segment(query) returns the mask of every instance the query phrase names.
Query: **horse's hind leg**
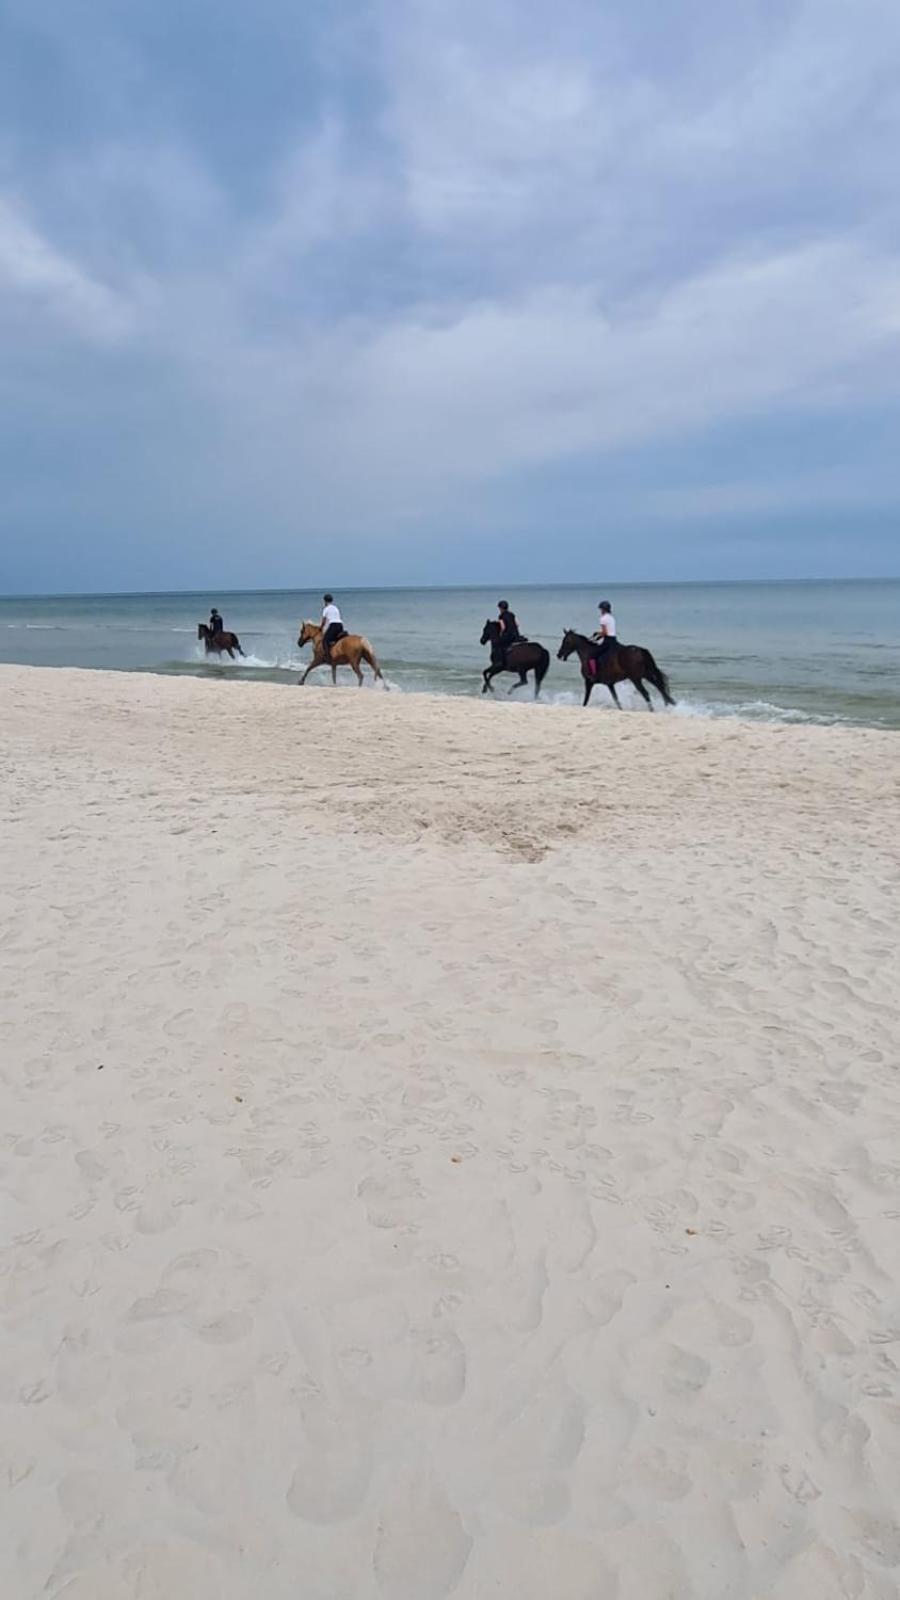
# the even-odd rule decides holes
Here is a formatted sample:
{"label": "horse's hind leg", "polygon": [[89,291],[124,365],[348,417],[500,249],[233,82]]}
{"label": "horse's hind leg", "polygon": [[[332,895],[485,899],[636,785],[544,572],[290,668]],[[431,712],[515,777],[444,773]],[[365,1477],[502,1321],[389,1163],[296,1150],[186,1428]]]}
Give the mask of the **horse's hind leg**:
{"label": "horse's hind leg", "polygon": [[514,683],[508,691],[509,696],[519,688],[523,687],[527,687],[527,673],[520,670],[519,677],[519,681]]}
{"label": "horse's hind leg", "polygon": [[610,683],[607,686],[615,705],[618,710],[622,709],[614,684]]}
{"label": "horse's hind leg", "polygon": [[351,662],[357,678],[358,686],[363,687],[363,675],[360,668],[359,662]]}
{"label": "horse's hind leg", "polygon": [[653,712],[653,705],[649,694],[643,682],[640,678],[633,678],[629,681],[642,697],[646,703],[650,711]]}

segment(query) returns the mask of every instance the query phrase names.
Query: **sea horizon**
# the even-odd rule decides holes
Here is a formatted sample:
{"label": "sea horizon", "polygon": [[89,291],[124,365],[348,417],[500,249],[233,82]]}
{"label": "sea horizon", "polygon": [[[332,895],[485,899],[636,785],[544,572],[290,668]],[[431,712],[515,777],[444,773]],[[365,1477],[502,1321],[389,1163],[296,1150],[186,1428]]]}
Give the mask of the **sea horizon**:
{"label": "sea horizon", "polygon": [[[483,582],[446,583],[340,584],[329,578],[320,584],[225,587],[213,584],[183,588],[141,589],[112,589],[0,591],[0,601],[88,599],[124,599],[181,597],[192,598],[214,594],[222,596],[303,594],[339,588],[348,593],[440,592],[461,593],[481,592],[488,586]],[[688,578],[547,580],[507,581],[507,587],[519,591],[551,589],[558,590],[579,590],[591,587],[628,588],[715,588],[806,585],[829,586],[900,583],[900,574],[879,573],[871,576],[810,576],[735,578]]]}

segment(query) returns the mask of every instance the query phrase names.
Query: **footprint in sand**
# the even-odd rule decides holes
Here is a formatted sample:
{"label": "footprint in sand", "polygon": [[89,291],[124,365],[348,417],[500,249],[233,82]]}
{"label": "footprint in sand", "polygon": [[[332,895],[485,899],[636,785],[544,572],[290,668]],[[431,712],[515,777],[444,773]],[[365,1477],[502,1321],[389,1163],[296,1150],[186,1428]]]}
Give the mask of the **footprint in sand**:
{"label": "footprint in sand", "polygon": [[69,1403],[80,1407],[95,1404],[106,1392],[109,1380],[110,1366],[108,1354],[96,1334],[88,1328],[71,1325],[66,1330],[56,1359],[56,1389],[61,1398]]}
{"label": "footprint in sand", "polygon": [[700,1391],[706,1384],[710,1376],[711,1366],[704,1358],[676,1346],[669,1346],[663,1374],[663,1386],[671,1394],[689,1395]]}
{"label": "footprint in sand", "polygon": [[846,1512],[845,1517],[849,1538],[862,1547],[864,1554],[879,1565],[888,1568],[900,1567],[900,1526],[888,1516],[879,1516],[868,1511],[859,1510],[855,1512]]}
{"label": "footprint in sand", "polygon": [[595,1247],[597,1236],[595,1226],[587,1203],[582,1198],[575,1198],[561,1211],[558,1232],[554,1242],[554,1255],[563,1271],[570,1273],[579,1272]]}
{"label": "footprint in sand", "polygon": [[420,1186],[414,1179],[398,1174],[388,1179],[367,1178],[360,1183],[356,1193],[365,1206],[368,1222],[374,1227],[383,1229],[408,1228],[414,1224],[421,1196]]}
{"label": "footprint in sand", "polygon": [[287,1503],[294,1515],[307,1522],[325,1524],[347,1520],[356,1514],[364,1501],[371,1473],[370,1451],[355,1432],[350,1418],[341,1418],[325,1404],[311,1399],[303,1408],[303,1450],[287,1492]]}
{"label": "footprint in sand", "polygon": [[586,1282],[582,1291],[581,1300],[593,1326],[597,1328],[607,1326],[621,1310],[625,1294],[636,1281],[635,1277],[627,1271],[621,1270],[600,1275]]}
{"label": "footprint in sand", "polygon": [[412,1331],[411,1339],[414,1356],[414,1376],[413,1385],[415,1398],[433,1405],[453,1405],[461,1399],[466,1386],[466,1356],[463,1344],[454,1330],[443,1327],[439,1333],[427,1326]]}
{"label": "footprint in sand", "polygon": [[489,1493],[503,1513],[526,1526],[545,1526],[561,1521],[570,1508],[570,1489],[567,1474],[581,1452],[585,1436],[585,1409],[583,1399],[562,1380],[552,1378],[508,1419],[492,1461]]}
{"label": "footprint in sand", "polygon": [[543,1298],[548,1285],[548,1276],[543,1252],[529,1269],[515,1273],[507,1285],[503,1295],[506,1317],[512,1327],[522,1332],[534,1332],[540,1324],[543,1316]]}
{"label": "footprint in sand", "polygon": [[390,1600],[442,1600],[457,1587],[467,1562],[472,1543],[459,1515],[450,1503],[442,1486],[426,1471],[397,1492],[383,1507],[379,1517],[373,1554],[373,1569],[378,1586]]}
{"label": "footprint in sand", "polygon": [[[526,1600],[614,1600],[619,1591],[616,1573],[606,1562],[599,1546],[579,1536],[570,1529],[534,1528],[515,1527],[508,1532],[501,1527],[477,1553],[478,1562],[473,1555],[471,1578],[478,1583],[471,1593]],[[643,1600],[651,1600],[649,1590]]]}

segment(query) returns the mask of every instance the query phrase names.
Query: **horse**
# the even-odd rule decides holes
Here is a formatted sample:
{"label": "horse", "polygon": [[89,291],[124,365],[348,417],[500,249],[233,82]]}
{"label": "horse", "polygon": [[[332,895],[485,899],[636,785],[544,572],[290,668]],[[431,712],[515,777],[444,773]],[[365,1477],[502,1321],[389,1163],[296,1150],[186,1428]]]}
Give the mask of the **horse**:
{"label": "horse", "polygon": [[503,655],[500,647],[501,632],[498,620],[488,618],[485,623],[480,642],[482,646],[490,642],[492,649],[492,665],[483,671],[483,684],[482,693],[493,692],[492,677],[505,672],[515,672],[520,680],[507,691],[510,695],[519,688],[527,685],[527,672],[534,670],[534,697],[539,697],[541,684],[549,667],[550,655],[542,644],[525,640],[516,641]]}
{"label": "horse", "polygon": [[309,620],[303,622],[297,644],[302,649],[308,642],[313,644],[313,659],[299,680],[300,686],[304,684],[312,671],[323,665],[330,665],[333,684],[336,683],[336,669],[339,664],[349,666],[356,675],[359,687],[363,685],[363,675],[360,668],[360,661],[364,661],[372,668],[376,680],[385,681],[381,669],[371,645],[365,637],[346,633],[331,646],[330,656],[326,657],[323,647],[323,631],[322,626]]}
{"label": "horse", "polygon": [[622,710],[614,684],[629,680],[652,711],[653,706],[643,680],[647,680],[659,691],[666,706],[674,705],[667,676],[657,665],[651,653],[643,647],[617,644],[607,650],[600,659],[596,658],[596,642],[568,629],[564,634],[557,657],[564,661],[574,652],[578,654],[585,686],[583,706],[587,705],[595,684],[606,684],[617,708]]}
{"label": "horse", "polygon": [[222,631],[214,635],[208,625],[201,622],[198,626],[198,638],[203,640],[207,656],[214,653],[218,655],[224,652],[234,661],[236,652],[241,656],[245,655],[236,632]]}

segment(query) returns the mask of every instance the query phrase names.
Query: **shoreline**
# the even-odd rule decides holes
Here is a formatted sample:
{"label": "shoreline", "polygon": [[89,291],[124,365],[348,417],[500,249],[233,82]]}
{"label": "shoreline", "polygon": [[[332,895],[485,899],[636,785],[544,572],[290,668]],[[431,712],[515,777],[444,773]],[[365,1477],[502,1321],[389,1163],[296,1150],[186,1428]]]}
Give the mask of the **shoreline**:
{"label": "shoreline", "polygon": [[[121,676],[217,685],[230,681],[245,687],[287,689],[300,687],[298,679],[311,660],[307,655],[286,666],[260,663],[243,667],[240,660],[226,663],[185,660],[155,667],[132,667],[74,666],[63,663],[20,663],[0,660],[0,673],[19,671]],[[750,728],[762,727],[860,731],[897,735],[900,724],[859,719],[842,712],[806,710],[761,700],[747,703],[759,708],[759,715],[741,715],[741,704],[698,698],[698,692],[682,691],[673,708],[665,707],[653,689],[653,715],[681,722],[690,721],[736,724]],[[503,703],[520,708],[609,714],[617,710],[598,688],[587,708],[582,707],[580,681],[571,674],[565,688],[551,682],[536,701],[531,686],[508,698],[502,679],[491,697],[484,697],[477,687],[478,667],[471,668],[471,686],[463,690],[399,683],[389,678],[385,687],[373,682],[371,675],[365,667],[364,691],[393,694],[395,698],[444,700],[489,706]],[[623,715],[648,714],[627,683],[619,686]],[[341,669],[337,686],[339,691],[358,688],[348,669]],[[303,687],[307,689],[332,689],[326,670]]]}
{"label": "shoreline", "polygon": [[2,895],[0,1080],[7,1114],[0,1144],[3,1530],[0,1563],[10,1593],[96,1600],[189,1592],[195,1600],[387,1600],[515,1594],[518,1600],[750,1596],[805,1600],[862,1592],[887,1599],[900,1561],[900,1452],[891,1341],[896,1335],[900,1103],[895,1066],[900,983],[895,954],[899,745],[891,731],[623,714],[596,722],[576,709],[421,695],[320,694],[149,673],[0,666]]}

